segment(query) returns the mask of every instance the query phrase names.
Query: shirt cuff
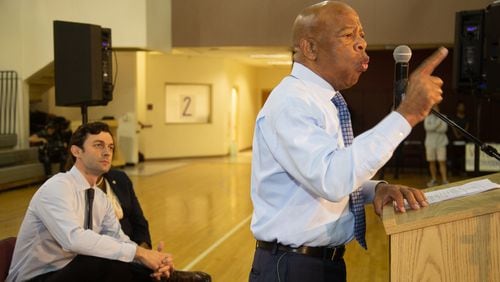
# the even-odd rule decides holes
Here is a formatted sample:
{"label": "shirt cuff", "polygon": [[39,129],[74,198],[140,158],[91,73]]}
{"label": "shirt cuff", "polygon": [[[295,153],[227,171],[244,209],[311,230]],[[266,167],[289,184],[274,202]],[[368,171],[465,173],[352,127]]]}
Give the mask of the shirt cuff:
{"label": "shirt cuff", "polygon": [[134,261],[135,256],[137,249],[138,246],[134,243],[124,242],[126,243],[122,243],[122,248],[119,257],[116,259],[118,260],[126,262],[130,262]]}
{"label": "shirt cuff", "polygon": [[381,180],[371,180],[367,182],[365,182],[362,186],[362,193],[364,201],[365,204],[369,204],[373,202],[375,194],[375,187],[380,183],[388,183],[388,182]]}
{"label": "shirt cuff", "polygon": [[410,133],[412,129],[411,125],[408,122],[399,112],[393,111],[380,122],[376,127],[377,132],[384,136],[387,142],[392,145],[393,148],[396,148]]}

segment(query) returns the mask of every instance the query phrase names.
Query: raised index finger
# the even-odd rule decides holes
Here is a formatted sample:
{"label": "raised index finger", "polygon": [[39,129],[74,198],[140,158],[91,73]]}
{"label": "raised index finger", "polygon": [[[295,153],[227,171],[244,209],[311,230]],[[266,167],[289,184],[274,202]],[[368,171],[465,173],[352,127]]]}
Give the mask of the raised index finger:
{"label": "raised index finger", "polygon": [[437,50],[430,56],[423,61],[415,71],[416,73],[420,73],[428,75],[431,75],[432,73],[435,69],[446,57],[448,53],[448,51],[445,47],[441,47]]}

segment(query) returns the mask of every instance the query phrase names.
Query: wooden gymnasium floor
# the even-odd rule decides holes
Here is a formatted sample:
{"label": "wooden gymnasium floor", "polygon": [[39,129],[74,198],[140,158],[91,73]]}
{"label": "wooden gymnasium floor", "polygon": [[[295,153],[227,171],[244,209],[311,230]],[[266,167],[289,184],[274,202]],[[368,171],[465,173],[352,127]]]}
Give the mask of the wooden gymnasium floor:
{"label": "wooden gymnasium floor", "polygon": [[[249,229],[252,207],[249,191],[251,163],[251,152],[244,152],[233,158],[209,158],[163,161],[150,161],[135,167],[126,169],[134,183],[136,192],[150,225],[154,246],[161,240],[165,242],[166,249],[173,254],[176,268],[187,270],[201,270],[211,274],[214,282],[229,282],[248,281],[248,275],[251,264],[255,242]],[[388,241],[380,220],[369,205],[367,209],[367,241],[370,251],[365,251],[354,242],[348,244],[345,258],[348,270],[348,281],[389,281],[388,262]],[[39,185],[0,192],[0,238],[16,235],[31,197]],[[386,180],[420,188],[424,188],[428,178],[425,168],[419,172],[402,172],[397,181],[391,181],[392,173],[386,171]],[[460,180],[452,177],[452,181]]]}

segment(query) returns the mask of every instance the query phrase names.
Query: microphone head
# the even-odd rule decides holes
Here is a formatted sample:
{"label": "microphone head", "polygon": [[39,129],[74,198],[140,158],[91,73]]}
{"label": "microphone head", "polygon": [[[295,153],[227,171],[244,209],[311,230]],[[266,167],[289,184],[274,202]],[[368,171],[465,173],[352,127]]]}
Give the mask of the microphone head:
{"label": "microphone head", "polygon": [[406,45],[401,45],[399,46],[398,46],[394,49],[393,56],[396,63],[408,63],[411,58],[412,54],[412,52],[410,48]]}

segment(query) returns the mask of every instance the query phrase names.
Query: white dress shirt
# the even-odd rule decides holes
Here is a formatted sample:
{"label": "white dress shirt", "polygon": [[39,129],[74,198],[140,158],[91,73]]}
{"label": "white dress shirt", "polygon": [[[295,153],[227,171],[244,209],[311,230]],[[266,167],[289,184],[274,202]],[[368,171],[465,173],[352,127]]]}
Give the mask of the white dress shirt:
{"label": "white dress shirt", "polygon": [[34,195],[29,206],[19,232],[9,273],[6,281],[24,281],[45,273],[58,270],[67,265],[77,254],[94,256],[127,262],[131,262],[134,258],[137,245],[124,234],[117,219],[113,208],[103,192],[98,187],[92,187],[95,191],[93,206],[93,230],[84,229],[86,209],[86,189],[91,187],[79,170],[74,166],[69,172],[57,174],[45,182]]}
{"label": "white dress shirt", "polygon": [[399,113],[393,112],[373,128],[354,138],[352,146],[344,146],[337,110],[331,101],[336,92],[329,83],[301,64],[294,63],[291,75],[287,77],[274,89],[257,117],[253,143],[251,194],[254,210],[251,226],[252,232],[257,240],[270,241],[276,240],[284,245],[299,246],[334,246],[344,244],[353,239],[354,229],[354,216],[349,210],[349,194],[357,189],[362,189],[365,202],[373,202],[374,188],[379,181],[368,181],[389,160],[397,146],[411,132],[411,126]]}

